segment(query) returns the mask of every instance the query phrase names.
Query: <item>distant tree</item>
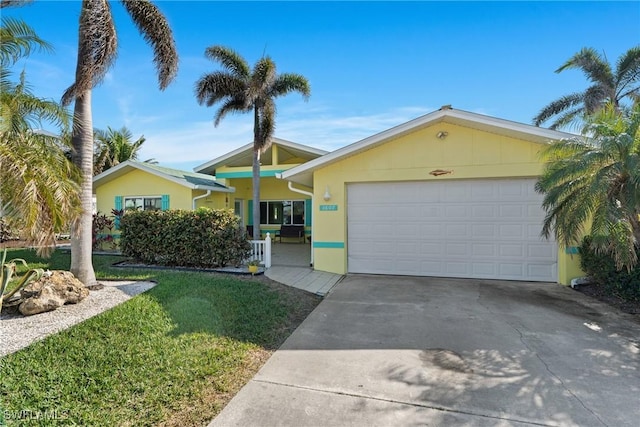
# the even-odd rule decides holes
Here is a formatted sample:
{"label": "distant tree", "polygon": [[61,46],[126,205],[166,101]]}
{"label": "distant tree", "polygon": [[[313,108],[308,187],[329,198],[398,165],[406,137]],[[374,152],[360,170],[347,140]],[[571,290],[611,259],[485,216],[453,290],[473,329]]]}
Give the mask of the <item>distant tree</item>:
{"label": "distant tree", "polygon": [[640,45],[630,49],[619,58],[614,70],[605,57],[592,48],[584,48],[556,70],[556,74],[568,69],[580,69],[592,84],[584,91],[566,95],[552,102],[541,110],[538,115],[534,117],[533,122],[537,127],[552,119],[555,121],[548,127],[552,129],[564,127],[575,121],[597,112],[607,104],[611,104],[617,110],[621,110],[623,99],[630,99],[634,105],[640,102]]}
{"label": "distant tree", "polygon": [[631,270],[638,262],[635,248],[640,244],[640,105],[636,105],[630,113],[622,115],[611,105],[590,117],[583,131],[584,136],[560,141],[549,145],[544,154],[548,162],[536,185],[536,190],[544,195],[543,206],[547,212],[543,227],[543,235],[549,237],[552,233],[562,245],[577,245],[590,224],[591,245],[597,252],[610,254],[620,269],[625,267]]}
{"label": "distant tree", "polygon": [[306,78],[298,74],[289,73],[277,74],[275,62],[268,56],[262,57],[251,70],[246,60],[233,50],[222,46],[211,46],[205,50],[205,56],[221,65],[223,70],[203,75],[196,83],[196,97],[200,105],[205,104],[208,108],[219,102],[223,103],[214,115],[214,125],[217,126],[228,113],[254,111],[254,131],[252,168],[253,192],[253,239],[260,239],[260,155],[271,146],[275,125],[275,98],[294,92],[301,93],[306,100],[310,95],[310,87]]}
{"label": "distant tree", "polygon": [[[117,48],[116,31],[109,0],[83,0],[80,13],[78,51],[75,81],[66,91],[62,98],[63,105],[68,105],[75,99],[72,141],[74,149],[74,162],[82,172],[81,199],[83,213],[71,235],[71,272],[86,285],[93,285],[96,281],[92,261],[92,185],[94,154],[91,100],[92,88],[103,80],[106,73],[115,61]],[[172,32],[166,19],[156,6],[147,0],[121,0],[123,5],[146,42],[152,46],[154,51],[154,62],[158,75],[160,90],[165,89],[177,73],[178,57]]]}
{"label": "distant tree", "polygon": [[94,166],[94,175],[101,173],[127,160],[137,160],[139,151],[145,140],[144,136],[140,136],[137,140],[133,141],[133,135],[130,130],[124,127],[116,131],[109,126],[106,131],[98,129],[94,131],[94,153],[95,157]]}

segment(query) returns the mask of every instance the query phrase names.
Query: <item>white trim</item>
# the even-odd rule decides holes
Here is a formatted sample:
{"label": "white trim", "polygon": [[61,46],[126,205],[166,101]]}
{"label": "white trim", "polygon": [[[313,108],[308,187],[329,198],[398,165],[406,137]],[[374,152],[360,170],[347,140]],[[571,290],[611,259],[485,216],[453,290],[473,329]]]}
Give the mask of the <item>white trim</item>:
{"label": "white trim", "polygon": [[[98,185],[108,177],[119,172],[125,168],[138,169],[188,188],[195,190],[209,190],[219,192],[231,193],[235,192],[235,188],[225,186],[222,184],[218,184],[219,186],[202,185],[198,184],[193,184],[181,179],[168,175],[157,170],[144,165],[143,163],[127,160],[97,175],[93,179],[93,183],[94,187]],[[214,177],[209,176],[208,178],[215,180]]]}
{"label": "white trim", "polygon": [[[213,166],[223,164],[230,159],[234,157],[249,151],[253,154],[253,143],[251,142],[240,147],[232,151],[193,168],[194,172],[198,172],[212,167]],[[273,138],[272,142],[282,147],[286,147],[303,151],[320,156],[322,156],[328,153],[327,151],[304,145],[278,138]]]}
{"label": "white trim", "polygon": [[558,140],[577,136],[575,134],[567,133],[533,126],[470,112],[448,108],[441,109],[427,114],[379,133],[356,142],[278,174],[277,178],[289,180],[293,177],[309,173],[334,162],[384,143],[391,139],[423,127],[442,121],[466,125],[470,127],[489,128],[494,132],[498,133],[502,130],[518,133],[522,136],[539,143],[546,143],[552,140]]}
{"label": "white trim", "polygon": [[134,196],[126,195],[122,195],[122,211],[126,211],[127,207],[126,206],[126,200],[129,199],[141,199],[143,200],[143,204],[142,209],[144,212],[144,203],[145,199],[159,199],[162,205],[162,195],[148,195],[144,196],[140,195],[132,195]]}

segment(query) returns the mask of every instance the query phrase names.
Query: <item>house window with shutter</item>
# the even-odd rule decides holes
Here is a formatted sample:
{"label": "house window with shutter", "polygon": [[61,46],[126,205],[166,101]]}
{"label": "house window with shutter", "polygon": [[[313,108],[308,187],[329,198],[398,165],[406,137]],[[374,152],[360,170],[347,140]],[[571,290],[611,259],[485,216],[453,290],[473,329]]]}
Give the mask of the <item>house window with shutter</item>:
{"label": "house window with shutter", "polygon": [[125,196],[124,199],[124,211],[133,210],[143,210],[148,211],[163,210],[162,196],[146,196],[142,197],[134,196]]}

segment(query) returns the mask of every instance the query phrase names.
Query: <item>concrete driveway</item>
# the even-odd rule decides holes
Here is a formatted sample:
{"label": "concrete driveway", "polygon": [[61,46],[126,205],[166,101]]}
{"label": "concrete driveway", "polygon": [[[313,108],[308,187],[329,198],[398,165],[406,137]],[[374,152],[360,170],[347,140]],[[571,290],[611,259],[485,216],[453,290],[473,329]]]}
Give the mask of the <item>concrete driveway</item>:
{"label": "concrete driveway", "polygon": [[354,275],[346,277],[315,310],[210,425],[215,426],[401,426],[418,425],[441,426],[463,425],[474,426],[637,426],[640,419],[640,318],[620,313],[573,290],[556,284],[429,278]]}

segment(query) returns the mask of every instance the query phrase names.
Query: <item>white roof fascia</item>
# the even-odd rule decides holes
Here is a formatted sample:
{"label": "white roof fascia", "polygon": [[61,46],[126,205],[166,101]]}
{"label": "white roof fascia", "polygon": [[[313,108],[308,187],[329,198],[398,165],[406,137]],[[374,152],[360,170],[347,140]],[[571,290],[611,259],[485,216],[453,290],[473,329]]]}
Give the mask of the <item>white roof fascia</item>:
{"label": "white roof fascia", "polygon": [[[165,174],[152,168],[146,167],[144,163],[128,161],[121,163],[94,177],[93,182],[94,185],[106,177],[127,167],[138,169],[180,185],[192,189],[198,189],[215,191],[220,192],[234,192],[226,190],[233,187],[227,187],[221,188],[214,186],[210,186],[193,184],[183,180]],[[222,186],[224,184],[218,184]]]}
{"label": "white roof fascia", "polygon": [[[222,164],[226,161],[246,151],[253,151],[253,143],[248,143],[228,153],[193,168],[194,172],[198,172],[216,165]],[[280,146],[304,151],[322,156],[328,153],[327,151],[308,146],[279,138],[273,138],[273,142]]]}
{"label": "white roof fascia", "polygon": [[198,172],[202,170],[225,161],[235,156],[244,152],[248,149],[252,149],[254,143],[249,143],[238,148],[224,155],[209,161],[193,168],[193,172]]}
{"label": "white roof fascia", "polygon": [[577,136],[572,134],[519,123],[460,110],[448,109],[441,109],[417,118],[356,142],[283,172],[279,178],[288,179],[295,175],[311,172],[318,168],[348,156],[373,147],[390,139],[424,126],[443,121],[448,117],[454,118],[471,123],[483,124],[492,127],[506,129],[517,132],[536,136],[545,140],[558,140]]}

